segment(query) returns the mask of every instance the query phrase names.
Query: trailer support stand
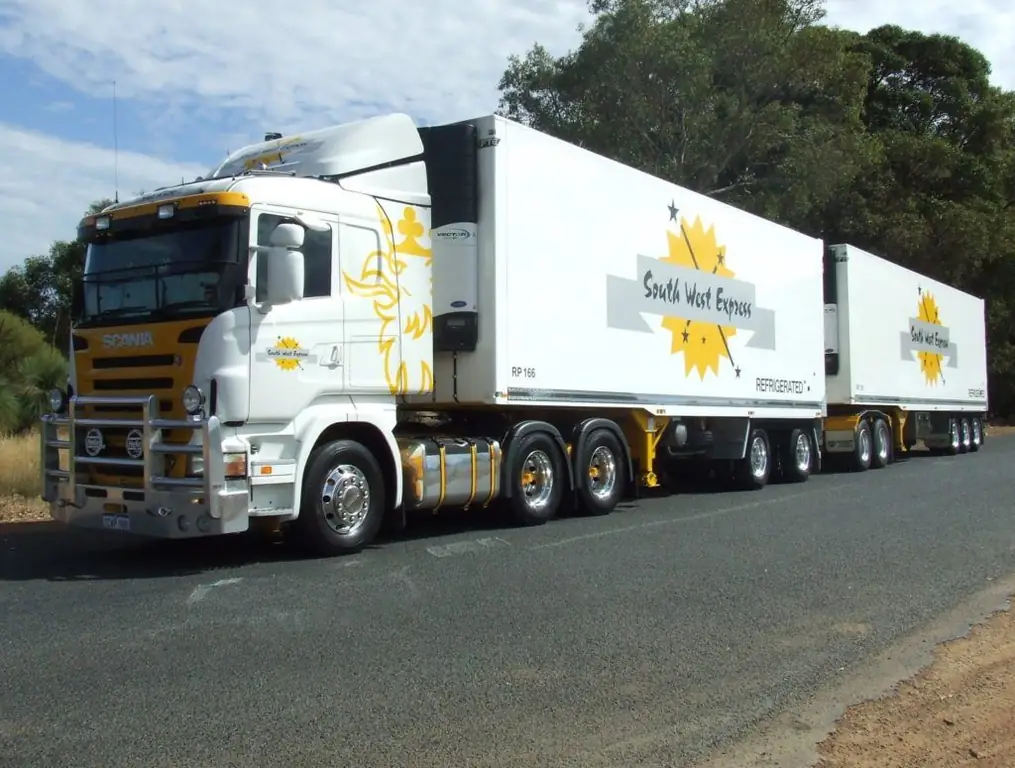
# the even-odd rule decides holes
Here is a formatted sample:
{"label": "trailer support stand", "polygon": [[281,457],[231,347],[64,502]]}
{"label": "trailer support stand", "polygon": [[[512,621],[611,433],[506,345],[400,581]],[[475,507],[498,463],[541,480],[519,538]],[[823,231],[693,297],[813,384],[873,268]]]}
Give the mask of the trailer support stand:
{"label": "trailer support stand", "polygon": [[642,487],[655,488],[660,485],[659,479],[655,471],[655,461],[656,449],[670,421],[668,416],[656,416],[643,410],[635,410],[630,412],[630,417],[636,434],[630,434],[628,439],[639,466],[638,482]]}

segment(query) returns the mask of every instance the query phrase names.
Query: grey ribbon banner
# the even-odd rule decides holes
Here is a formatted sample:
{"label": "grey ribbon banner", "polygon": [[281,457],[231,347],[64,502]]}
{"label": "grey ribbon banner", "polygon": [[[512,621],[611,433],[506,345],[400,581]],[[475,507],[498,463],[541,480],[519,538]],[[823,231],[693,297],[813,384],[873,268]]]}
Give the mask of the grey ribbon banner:
{"label": "grey ribbon banner", "polygon": [[921,352],[949,356],[946,367],[958,368],[958,356],[957,345],[950,341],[948,327],[933,324],[913,318],[909,318],[910,330],[901,332],[900,336],[901,346],[901,356],[904,361],[913,361],[913,353]]}
{"label": "grey ribbon banner", "polygon": [[266,350],[255,352],[255,359],[260,362],[283,360],[293,360],[301,364],[306,363],[312,365],[317,363],[317,355],[311,354],[308,350],[301,348],[281,348],[271,347]]}
{"label": "grey ribbon banner", "polygon": [[648,256],[637,255],[637,280],[607,274],[607,325],[612,328],[647,333],[653,332],[640,313],[683,318],[689,320],[734,327],[755,332],[746,347],[775,350],[775,311],[756,306],[755,286],[750,283],[664,262]]}

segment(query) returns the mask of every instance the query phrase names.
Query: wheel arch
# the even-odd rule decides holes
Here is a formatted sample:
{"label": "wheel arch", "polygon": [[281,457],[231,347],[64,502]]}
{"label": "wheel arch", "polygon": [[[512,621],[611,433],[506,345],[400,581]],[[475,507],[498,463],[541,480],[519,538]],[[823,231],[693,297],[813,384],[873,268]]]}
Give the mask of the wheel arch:
{"label": "wheel arch", "polygon": [[357,413],[348,420],[341,421],[330,418],[309,418],[303,431],[297,430],[298,458],[295,477],[293,518],[298,517],[301,503],[303,480],[311,453],[319,446],[340,439],[348,439],[361,443],[374,457],[380,466],[384,477],[386,512],[400,507],[402,495],[402,476],[398,459],[399,449],[393,434],[395,419],[393,411],[390,415],[386,414]]}

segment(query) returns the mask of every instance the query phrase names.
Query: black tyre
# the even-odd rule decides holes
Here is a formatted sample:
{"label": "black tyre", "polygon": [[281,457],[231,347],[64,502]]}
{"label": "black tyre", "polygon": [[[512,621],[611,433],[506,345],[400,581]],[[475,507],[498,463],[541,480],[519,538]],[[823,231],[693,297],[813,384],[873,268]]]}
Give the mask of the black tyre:
{"label": "black tyre", "polygon": [[954,456],[960,452],[961,446],[961,440],[959,424],[958,420],[954,418],[949,418],[949,443],[943,452],[947,455]]}
{"label": "black tyre", "polygon": [[881,469],[887,467],[891,460],[892,452],[892,440],[891,431],[886,421],[881,418],[875,418],[872,432],[873,446],[870,463],[871,468],[876,469]]}
{"label": "black tyre", "polygon": [[380,530],[386,508],[384,477],[377,460],[365,447],[355,441],[342,439],[319,446],[311,453],[303,482],[300,512],[293,524],[299,542],[306,550],[328,556],[357,552],[372,541]]}
{"label": "black tyre", "polygon": [[814,464],[814,449],[813,440],[806,430],[795,428],[790,433],[787,440],[781,446],[781,475],[785,482],[797,483],[806,481],[812,473]]}
{"label": "black tyre", "polygon": [[983,446],[983,427],[982,422],[978,417],[974,417],[971,422],[971,435],[970,452],[976,452]]}
{"label": "black tyre", "polygon": [[972,435],[972,429],[970,421],[967,417],[962,417],[959,422],[959,432],[960,438],[959,453],[967,453],[971,451]]}
{"label": "black tyre", "polygon": [[854,471],[865,471],[870,468],[872,460],[873,450],[873,441],[870,423],[865,419],[861,419],[857,426],[854,438],[854,448],[851,457],[851,466]]}
{"label": "black tyre", "polygon": [[589,435],[582,447],[576,461],[575,474],[579,505],[582,512],[589,515],[605,515],[613,511],[623,496],[625,478],[623,449],[621,443],[613,433],[606,429],[596,429]]}
{"label": "black tyre", "polygon": [[770,440],[765,430],[760,428],[754,428],[748,438],[745,456],[735,463],[734,474],[734,481],[737,487],[744,490],[757,490],[763,488],[768,483],[772,469],[772,456]]}
{"label": "black tyre", "polygon": [[556,442],[548,433],[536,432],[527,435],[508,447],[511,453],[509,477],[512,493],[509,503],[512,516],[518,523],[528,526],[541,525],[555,517],[562,501],[567,483],[567,467]]}

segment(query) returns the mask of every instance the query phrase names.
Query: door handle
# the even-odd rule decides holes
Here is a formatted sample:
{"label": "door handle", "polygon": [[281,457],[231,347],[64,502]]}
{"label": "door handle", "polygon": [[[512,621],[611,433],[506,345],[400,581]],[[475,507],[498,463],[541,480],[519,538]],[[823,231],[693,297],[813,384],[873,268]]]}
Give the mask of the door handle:
{"label": "door handle", "polygon": [[341,346],[336,344],[332,346],[328,364],[331,366],[342,366],[342,353]]}

